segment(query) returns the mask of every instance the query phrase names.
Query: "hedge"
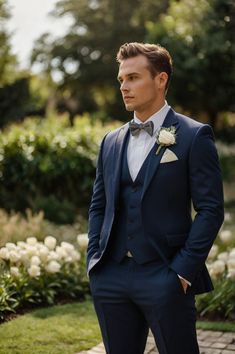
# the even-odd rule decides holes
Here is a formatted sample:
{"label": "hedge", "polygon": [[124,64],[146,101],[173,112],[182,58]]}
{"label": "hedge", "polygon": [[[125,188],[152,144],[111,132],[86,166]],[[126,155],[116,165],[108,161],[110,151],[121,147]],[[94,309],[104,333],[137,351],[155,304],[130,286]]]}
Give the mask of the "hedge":
{"label": "hedge", "polygon": [[86,213],[90,198],[94,177],[98,146],[105,129],[98,123],[94,123],[87,117],[77,119],[74,127],[70,127],[67,119],[62,117],[53,117],[45,119],[29,119],[20,125],[13,125],[0,136],[0,207],[9,211],[12,210],[24,212],[29,207],[34,213],[43,210],[47,219],[59,223],[73,223],[78,213]]}

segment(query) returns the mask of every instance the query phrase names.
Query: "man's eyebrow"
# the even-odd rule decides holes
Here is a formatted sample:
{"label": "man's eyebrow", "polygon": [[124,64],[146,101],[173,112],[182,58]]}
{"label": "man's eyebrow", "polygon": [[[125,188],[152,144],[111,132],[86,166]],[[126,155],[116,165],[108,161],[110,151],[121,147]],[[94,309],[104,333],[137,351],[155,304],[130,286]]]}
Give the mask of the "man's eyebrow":
{"label": "man's eyebrow", "polygon": [[[140,73],[136,72],[133,72],[129,73],[123,76],[129,77],[130,76],[136,75],[140,75]],[[122,77],[121,75],[118,75],[117,80],[121,81],[119,80],[123,78]]]}

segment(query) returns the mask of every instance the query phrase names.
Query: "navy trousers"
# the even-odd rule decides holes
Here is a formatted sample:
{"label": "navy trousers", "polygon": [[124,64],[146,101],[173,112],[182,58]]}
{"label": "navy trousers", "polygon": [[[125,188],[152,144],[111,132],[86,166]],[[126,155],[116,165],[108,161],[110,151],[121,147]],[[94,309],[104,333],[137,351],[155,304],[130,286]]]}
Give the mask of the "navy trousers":
{"label": "navy trousers", "polygon": [[160,354],[199,354],[195,325],[196,319],[195,299],[193,291],[190,287],[185,295],[178,276],[165,264],[160,261],[156,261],[141,265],[137,264],[133,258],[126,257],[120,264],[111,259],[105,259],[91,270],[90,275],[90,286],[95,308],[99,322],[104,343],[107,354],[143,354],[144,352],[149,329],[151,329]]}

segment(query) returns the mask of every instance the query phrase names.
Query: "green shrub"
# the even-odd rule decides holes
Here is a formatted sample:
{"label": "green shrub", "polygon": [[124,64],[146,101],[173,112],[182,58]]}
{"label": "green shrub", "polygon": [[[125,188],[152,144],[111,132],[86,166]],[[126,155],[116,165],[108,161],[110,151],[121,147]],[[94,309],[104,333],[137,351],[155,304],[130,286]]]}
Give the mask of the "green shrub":
{"label": "green shrub", "polygon": [[0,205],[8,211],[12,210],[24,212],[29,207],[34,213],[43,210],[48,219],[58,223],[73,223],[78,213],[86,215],[93,184],[98,147],[105,130],[110,130],[110,127],[104,127],[97,122],[93,124],[89,117],[77,118],[75,126],[71,128],[66,117],[51,117],[44,120],[36,119],[29,119],[20,125],[14,125],[8,128],[0,137],[0,180],[1,184],[0,195]]}
{"label": "green shrub", "polygon": [[214,291],[207,294],[204,294],[197,297],[197,308],[200,316],[213,319],[227,319],[234,320],[235,316],[235,231],[234,224],[235,212],[225,212],[225,221],[223,226],[214,245],[212,247],[207,260],[207,266],[214,284]]}
{"label": "green shrub", "polygon": [[223,178],[224,181],[230,182],[234,181],[235,175],[235,145],[222,143],[223,142],[219,141],[218,140],[217,145],[219,155]]}

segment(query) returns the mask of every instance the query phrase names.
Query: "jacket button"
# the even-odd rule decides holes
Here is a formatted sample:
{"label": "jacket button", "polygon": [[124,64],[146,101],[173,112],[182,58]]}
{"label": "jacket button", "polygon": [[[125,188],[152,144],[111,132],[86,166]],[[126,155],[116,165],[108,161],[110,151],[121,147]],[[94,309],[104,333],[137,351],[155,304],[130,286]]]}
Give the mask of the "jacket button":
{"label": "jacket button", "polygon": [[132,189],[133,192],[137,192],[138,191],[138,187],[137,186],[133,186]]}

